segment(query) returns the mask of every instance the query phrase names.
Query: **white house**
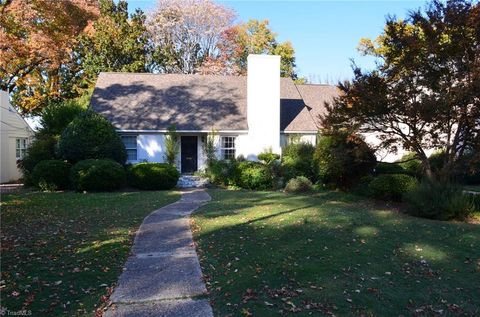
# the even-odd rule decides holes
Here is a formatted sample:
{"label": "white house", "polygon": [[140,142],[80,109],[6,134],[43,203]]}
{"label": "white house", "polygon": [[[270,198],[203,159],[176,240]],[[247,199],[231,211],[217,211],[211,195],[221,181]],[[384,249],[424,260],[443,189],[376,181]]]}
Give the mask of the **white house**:
{"label": "white house", "polygon": [[337,87],[328,85],[297,85],[289,78],[280,78],[280,57],[268,55],[249,55],[248,60],[248,76],[225,76],[178,74],[120,73],[100,73],[91,101],[92,108],[110,120],[122,137],[128,153],[128,161],[132,163],[144,161],[155,162],[163,162],[165,154],[165,134],[169,126],[175,125],[181,141],[178,167],[182,173],[191,173],[206,166],[202,145],[213,128],[217,133],[218,158],[228,158],[241,156],[255,160],[258,154],[268,149],[280,154],[282,146],[292,137],[308,142],[314,143],[318,129],[318,115],[325,111],[324,103],[338,95]]}
{"label": "white house", "polygon": [[0,132],[1,136],[0,155],[0,183],[10,182],[18,180],[22,175],[20,171],[17,167],[17,161],[23,158],[30,140],[35,133],[15,109],[10,105],[8,92],[0,91]]}

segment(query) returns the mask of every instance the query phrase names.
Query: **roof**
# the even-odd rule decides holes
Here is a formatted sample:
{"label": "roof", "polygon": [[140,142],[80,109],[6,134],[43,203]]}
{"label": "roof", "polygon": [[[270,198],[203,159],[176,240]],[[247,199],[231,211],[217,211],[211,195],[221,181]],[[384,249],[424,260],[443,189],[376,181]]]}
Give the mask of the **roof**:
{"label": "roof", "polygon": [[[182,74],[119,73],[118,73],[100,73],[91,100],[91,104],[93,109],[107,118],[118,130],[166,130],[172,123],[176,125],[177,130],[210,130],[214,128],[218,130],[248,130],[247,119],[247,76],[229,76]],[[309,89],[305,90],[313,105],[307,103],[300,87],[317,85],[297,85],[289,78],[281,78],[281,100],[280,104],[281,110],[280,130],[285,132],[292,131],[310,131],[314,132],[318,129],[312,114],[322,113],[323,102],[315,100],[315,93]],[[324,91],[321,86],[322,92],[317,95],[326,98],[333,90]]]}
{"label": "roof", "polygon": [[320,124],[320,115],[326,114],[326,103],[331,103],[335,97],[339,96],[339,91],[337,87],[332,85],[316,84],[303,84],[301,85],[296,85],[305,103],[310,109],[310,113],[313,119],[317,126],[321,125]]}

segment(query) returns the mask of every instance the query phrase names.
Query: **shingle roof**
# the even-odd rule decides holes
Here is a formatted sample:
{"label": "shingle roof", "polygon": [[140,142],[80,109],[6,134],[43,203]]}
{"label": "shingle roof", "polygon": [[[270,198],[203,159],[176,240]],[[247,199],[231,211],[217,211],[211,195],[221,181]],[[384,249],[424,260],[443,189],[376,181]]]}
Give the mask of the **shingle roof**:
{"label": "shingle roof", "polygon": [[305,84],[301,85],[296,85],[305,103],[310,109],[310,113],[315,123],[318,127],[320,126],[319,115],[324,115],[326,112],[325,103],[329,103],[333,101],[333,99],[339,95],[339,91],[337,87],[332,85],[316,84]]}
{"label": "shingle roof", "polygon": [[[100,73],[92,96],[91,103],[93,109],[106,117],[119,130],[166,130],[170,125],[175,124],[178,130],[209,130],[213,128],[220,130],[247,130],[247,76],[226,76],[204,75],[129,73]],[[280,131],[316,131],[317,127],[313,119],[311,109],[316,113],[323,111],[316,100],[314,89],[310,88],[300,89],[303,85],[296,86],[290,78],[281,78],[281,114]],[[318,95],[323,98],[332,90],[326,91],[322,90]],[[303,96],[304,90],[307,97]]]}

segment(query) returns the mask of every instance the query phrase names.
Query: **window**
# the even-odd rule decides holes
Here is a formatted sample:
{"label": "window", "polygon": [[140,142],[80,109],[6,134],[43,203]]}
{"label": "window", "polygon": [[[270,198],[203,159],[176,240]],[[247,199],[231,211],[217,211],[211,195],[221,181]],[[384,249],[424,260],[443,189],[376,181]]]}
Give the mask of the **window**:
{"label": "window", "polygon": [[17,138],[16,141],[16,159],[23,159],[26,153],[26,151],[28,143],[27,138]]}
{"label": "window", "polygon": [[137,136],[121,136],[121,138],[123,142],[127,152],[127,160],[130,161],[137,161]]}
{"label": "window", "polygon": [[235,137],[230,136],[226,136],[221,138],[221,155],[223,159],[231,159],[235,158]]}

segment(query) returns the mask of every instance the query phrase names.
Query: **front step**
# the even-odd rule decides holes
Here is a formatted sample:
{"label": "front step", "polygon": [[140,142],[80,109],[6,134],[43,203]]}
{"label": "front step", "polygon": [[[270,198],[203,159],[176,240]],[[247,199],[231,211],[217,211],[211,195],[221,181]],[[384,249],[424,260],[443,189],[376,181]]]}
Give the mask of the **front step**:
{"label": "front step", "polygon": [[177,183],[176,187],[179,188],[201,188],[205,187],[209,185],[209,180],[205,178],[199,177],[201,176],[187,175],[181,175]]}

